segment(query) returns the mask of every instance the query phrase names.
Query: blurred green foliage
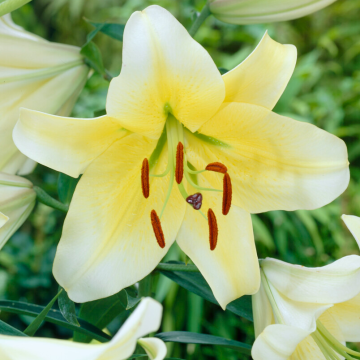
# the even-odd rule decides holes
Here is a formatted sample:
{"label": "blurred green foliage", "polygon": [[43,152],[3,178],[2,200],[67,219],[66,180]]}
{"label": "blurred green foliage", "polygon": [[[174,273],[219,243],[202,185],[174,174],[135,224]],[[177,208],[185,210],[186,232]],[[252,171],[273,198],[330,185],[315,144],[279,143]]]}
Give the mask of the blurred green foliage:
{"label": "blurred green foliage", "polygon": [[[360,0],[340,0],[331,6],[319,12],[301,19],[281,23],[238,26],[224,24],[210,17],[196,35],[196,39],[208,50],[218,67],[230,69],[240,63],[254,48],[266,30],[277,41],[296,45],[299,57],[294,75],[275,109],[279,113],[314,124],[344,139],[348,147],[351,170],[351,181],[348,190],[338,199],[321,209],[310,211],[283,212],[279,211],[253,216],[255,233],[259,257],[271,256],[290,262],[310,266],[321,266],[338,258],[353,253],[358,254],[358,247],[339,217],[344,213],[360,216]],[[30,218],[12,238],[0,253],[0,298],[25,301],[45,306],[57,292],[57,285],[51,273],[52,263],[60,236],[64,215],[39,203]],[[35,0],[12,14],[14,20],[25,28],[50,40],[82,46],[86,41],[86,35],[94,29],[85,18],[95,22],[109,21],[124,24],[132,12],[156,3],[170,10],[186,27],[190,27],[195,11],[201,10],[204,0]],[[254,337],[252,323],[229,312],[223,312],[220,308],[185,290],[162,275],[157,275],[154,285],[155,298],[164,304],[163,331],[182,330],[212,334],[252,344]],[[73,111],[73,116],[92,117],[104,109],[108,85],[106,81],[96,74],[90,78]],[[248,358],[229,349],[217,347],[168,343],[169,356],[190,359],[208,359],[231,360]],[[117,75],[121,67],[121,53],[122,43],[100,33],[93,39],[101,50],[105,66],[113,75]],[[53,196],[57,196],[58,173],[39,165],[30,178],[36,185],[40,185]],[[41,336],[68,338],[72,336],[72,332],[46,323],[37,334]],[[3,313],[1,319],[22,330],[30,323],[29,318]],[[165,260],[187,260],[175,244]],[[114,320],[109,327],[110,332],[115,332],[123,320],[123,315]]]}

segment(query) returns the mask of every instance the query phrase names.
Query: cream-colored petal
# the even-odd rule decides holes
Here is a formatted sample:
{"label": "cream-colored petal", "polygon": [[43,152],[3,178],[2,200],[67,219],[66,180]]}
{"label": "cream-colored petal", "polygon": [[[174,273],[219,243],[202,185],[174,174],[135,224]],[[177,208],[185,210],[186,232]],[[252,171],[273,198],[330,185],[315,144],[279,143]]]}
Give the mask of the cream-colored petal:
{"label": "cream-colored petal", "polygon": [[164,359],[167,353],[167,348],[164,342],[161,340],[157,338],[143,338],[138,340],[138,343],[143,347],[150,358],[152,360],[160,360]]}
{"label": "cream-colored petal", "polygon": [[[141,168],[143,159],[150,156],[157,142],[136,134],[132,134],[113,144],[107,151],[92,162],[83,175],[77,187],[64,224],[63,233],[57,251],[53,269],[55,278],[67,291],[71,299],[77,302],[89,301],[109,296],[140,280],[154,269],[173,242],[183,220],[186,203],[181,197],[178,189],[174,186],[167,206],[161,220],[166,242],[165,248],[160,248],[154,235],[149,214],[153,209],[159,214],[164,203],[169,181],[169,176],[161,178],[150,178],[150,198],[144,199],[141,188]],[[160,159],[152,171],[159,173],[165,170],[167,155],[166,145]]]}
{"label": "cream-colored petal", "polygon": [[[200,133],[215,138],[221,141],[203,141],[187,132],[187,146],[186,151],[190,162],[198,169],[203,169],[208,163],[216,161],[222,162],[228,167],[228,171],[233,182],[233,203],[252,213],[274,210],[281,210],[312,209],[320,207],[332,201],[346,189],[349,179],[349,173],[347,157],[347,150],[344,142],[338,138],[312,125],[293,120],[276,114],[264,108],[255,105],[238,103],[228,103],[223,105],[220,111],[209,121],[200,128]],[[222,186],[222,177],[215,173],[206,175],[214,187]]]}
{"label": "cream-colored petal", "polygon": [[[260,284],[260,275],[250,214],[234,205],[227,216],[222,215],[222,194],[210,192],[202,192],[203,196],[202,211],[206,215],[209,208],[213,210],[217,218],[218,234],[218,241],[215,250],[210,250],[208,221],[197,211],[187,204],[185,217],[177,238],[177,242],[181,248],[191,259],[195,263],[213,291],[215,297],[223,309],[232,301],[246,294],[253,294],[258,291]],[[188,194],[193,194],[199,191],[189,187]],[[202,186],[206,186],[206,182],[202,182]]]}
{"label": "cream-colored petal", "polygon": [[351,232],[360,247],[360,217],[355,216],[351,215],[347,215],[343,214],[341,218],[345,223],[349,230]]}
{"label": "cream-colored petal", "polygon": [[172,114],[188,128],[193,131],[197,130],[200,126],[214,114],[221,104],[225,95],[225,87],[220,74],[213,61],[204,48],[191,38],[187,31],[167,10],[155,5],[147,8],[141,12],[135,12],[127,22],[124,33],[122,70],[119,76],[111,81],[106,106],[108,115],[118,119],[124,128],[157,139],[163,128],[167,115],[164,108],[166,104],[171,108]]}
{"label": "cream-colored petal", "polygon": [[256,338],[263,332],[266,327],[270,325],[275,323],[275,321],[271,305],[265,291],[263,284],[262,283],[258,292],[252,296],[252,305],[254,321],[255,337]]}
{"label": "cream-colored petal", "polygon": [[345,302],[336,304],[332,308],[327,311],[331,314],[336,321],[340,328],[343,335],[345,341],[352,342],[359,342],[360,340],[360,294],[357,294],[356,296],[349,300]]}
{"label": "cream-colored petal", "polygon": [[136,347],[136,343],[138,342],[148,351],[155,356],[154,359],[159,360],[163,359],[166,354],[166,346],[162,340],[149,338],[145,339],[139,339],[142,337],[158,330],[160,326],[162,314],[162,307],[160,303],[150,298],[143,298],[140,304],[126,321],[115,336],[110,342],[108,348],[98,360],[108,360],[126,359],[132,355]]}
{"label": "cream-colored petal", "polygon": [[[162,309],[161,305],[154,300],[149,298],[144,298],[110,342],[103,344],[86,344],[63,340],[41,338],[8,336],[0,335],[0,353],[1,359],[8,360],[22,360],[26,359],[37,360],[61,360],[65,359],[70,360],[124,360],[130,357],[133,353],[136,347],[136,343],[138,338],[158,329],[160,324]],[[162,349],[159,343],[157,348]],[[159,357],[155,360],[163,359]]]}
{"label": "cream-colored petal", "polygon": [[308,331],[316,327],[316,320],[328,309],[333,305],[331,304],[314,303],[306,302],[302,302],[291,299],[286,296],[279,291],[269,282],[269,287],[271,290],[272,295],[279,311],[281,315],[281,323],[299,328]]}
{"label": "cream-colored petal", "polygon": [[9,219],[7,216],[1,213],[0,214],[0,228],[2,228],[6,223]]}
{"label": "cream-colored petal", "polygon": [[3,173],[0,173],[0,249],[4,246],[7,241],[20,226],[22,225],[29,215],[34,207],[35,203],[36,195],[32,187],[32,183],[26,179],[16,176]]}
{"label": "cream-colored petal", "polygon": [[91,119],[86,119],[66,118],[26,109],[21,109],[20,118],[14,129],[13,138],[16,145],[22,153],[34,160],[44,165],[74,177],[78,177],[94,159],[106,150],[113,143],[127,134],[115,120],[107,116]]}
{"label": "cream-colored petal", "polygon": [[331,264],[322,267],[312,268],[308,268],[303,266],[290,264],[274,259],[269,258],[262,261],[261,266],[264,271],[269,282],[280,292],[284,295],[293,300],[299,302],[323,304],[334,304],[350,300],[360,292],[360,256],[351,255],[342,258]]}
{"label": "cream-colored petal", "polygon": [[296,47],[292,45],[282,45],[271,39],[269,35],[266,33],[252,54],[234,69],[223,75],[226,91],[225,102],[237,102],[255,104],[270,109],[274,107],[282,94],[293,72],[296,63],[297,53]]}
{"label": "cream-colored petal", "polygon": [[[254,343],[252,350],[252,358],[255,360],[288,360],[289,358],[292,360],[299,360],[296,358],[290,358],[296,349],[299,343],[300,343],[309,336],[311,332],[298,328],[285,325],[275,324],[267,327],[257,338]],[[313,357],[310,355],[306,360],[319,360],[319,358]]]}

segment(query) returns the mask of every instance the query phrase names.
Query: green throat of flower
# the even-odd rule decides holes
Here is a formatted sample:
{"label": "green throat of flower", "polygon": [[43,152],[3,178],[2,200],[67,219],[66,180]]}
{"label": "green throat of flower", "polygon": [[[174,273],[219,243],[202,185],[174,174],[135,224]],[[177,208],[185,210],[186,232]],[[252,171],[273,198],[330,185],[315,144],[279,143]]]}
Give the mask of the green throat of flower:
{"label": "green throat of flower", "polygon": [[[155,236],[159,246],[165,248],[165,239],[161,224],[161,219],[163,215],[170,197],[174,182],[175,180],[182,196],[187,203],[192,206],[194,210],[199,211],[203,218],[208,221],[210,250],[214,250],[216,248],[218,236],[218,229],[216,217],[214,211],[210,208],[208,209],[207,216],[200,210],[203,198],[202,192],[214,191],[223,193],[223,198],[222,211],[223,215],[228,215],[231,206],[232,194],[232,189],[231,180],[225,165],[217,162],[208,164],[204,169],[197,170],[188,162],[186,152],[184,146],[184,126],[170,113],[169,109],[165,108],[168,114],[163,135],[159,139],[158,145],[150,159],[144,158],[141,171],[141,182],[143,195],[146,199],[150,197],[150,177],[164,177],[169,175],[169,182],[165,200],[159,216],[155,210],[151,211],[150,217]],[[207,171],[212,171],[223,175],[223,190],[198,186],[197,176]],[[166,140],[168,148],[168,161],[167,166],[164,172],[160,174],[151,173],[151,168],[156,164]],[[184,185],[184,179],[194,188],[199,191],[194,194],[188,194]]]}
{"label": "green throat of flower", "polygon": [[333,336],[318,319],[317,322],[317,328],[315,332],[311,334],[312,337],[322,352],[326,360],[340,360],[343,358],[348,359],[346,360],[360,359],[360,352],[355,351],[350,349],[344,345]]}

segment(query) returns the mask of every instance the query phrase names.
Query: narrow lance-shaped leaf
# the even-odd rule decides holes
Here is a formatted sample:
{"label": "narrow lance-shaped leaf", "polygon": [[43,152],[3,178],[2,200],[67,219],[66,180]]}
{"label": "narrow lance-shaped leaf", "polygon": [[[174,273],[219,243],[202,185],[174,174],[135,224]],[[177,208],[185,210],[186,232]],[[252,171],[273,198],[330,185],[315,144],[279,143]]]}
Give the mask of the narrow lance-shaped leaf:
{"label": "narrow lance-shaped leaf", "polygon": [[156,334],[155,336],[166,342],[173,342],[191,344],[215,345],[219,345],[225,347],[235,350],[247,355],[251,355],[251,346],[247,344],[238,341],[230,340],[220,337],[211,335],[182,331],[175,331],[171,332],[167,332]]}
{"label": "narrow lance-shaped leaf", "polygon": [[70,300],[65,290],[61,287],[59,287],[60,291],[60,294],[58,300],[59,309],[66,320],[70,323],[76,326],[80,326],[79,322],[78,322],[75,310],[75,306],[74,302]]}
{"label": "narrow lance-shaped leaf", "polygon": [[[59,310],[50,309],[45,318],[45,321],[49,322],[62,327],[72,330],[76,333],[80,333],[90,337],[90,338],[95,339],[101,342],[105,342],[110,341],[111,337],[93,325],[84,320],[78,318],[78,320],[80,327],[74,325],[67,322]],[[39,315],[43,311],[44,307],[37,305],[14,301],[4,300],[0,300],[0,310],[6,312],[18,314],[35,317]]]}
{"label": "narrow lance-shaped leaf", "polygon": [[36,332],[44,320],[49,311],[57,299],[60,295],[62,291],[62,288],[57,294],[41,312],[32,322],[24,331],[25,334],[29,336],[33,336]]}
{"label": "narrow lance-shaped leaf", "polygon": [[[178,271],[168,271],[160,270],[161,273],[189,291],[194,293],[215,304],[218,304],[209,286],[206,281],[203,277],[200,272]],[[253,321],[251,300],[251,296],[243,296],[227,305],[226,309],[234,313],[251,321]],[[179,262],[170,262],[167,264],[181,264],[185,267],[190,266]]]}
{"label": "narrow lance-shaped leaf", "polygon": [[17,329],[6,323],[0,320],[0,333],[1,335],[18,336],[27,336],[27,335]]}
{"label": "narrow lance-shaped leaf", "polygon": [[90,24],[95,27],[95,29],[87,35],[87,42],[90,42],[95,37],[98,32],[102,32],[110,37],[115,39],[119,41],[123,41],[123,36],[125,25],[116,23],[98,23],[85,19]]}

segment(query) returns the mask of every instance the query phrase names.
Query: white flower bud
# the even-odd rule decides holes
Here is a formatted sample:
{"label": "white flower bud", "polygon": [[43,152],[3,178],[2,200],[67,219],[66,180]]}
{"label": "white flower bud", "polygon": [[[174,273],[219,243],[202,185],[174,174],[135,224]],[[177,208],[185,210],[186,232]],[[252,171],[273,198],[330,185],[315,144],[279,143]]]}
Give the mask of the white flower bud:
{"label": "white flower bud", "polygon": [[0,17],[0,147],[1,156],[0,161],[0,171],[12,174],[26,174],[32,171],[35,164],[18,150],[12,140],[12,132],[19,115],[19,111],[22,107],[45,112],[56,115],[69,116],[74,104],[86,81],[89,69],[84,63],[83,58],[78,47],[49,42],[26,31],[12,22],[10,14]]}
{"label": "white flower bud", "polygon": [[210,9],[214,16],[224,22],[234,24],[244,24],[267,23],[289,20],[299,18],[315,12],[335,2],[336,0],[259,0],[213,0],[210,4]]}

